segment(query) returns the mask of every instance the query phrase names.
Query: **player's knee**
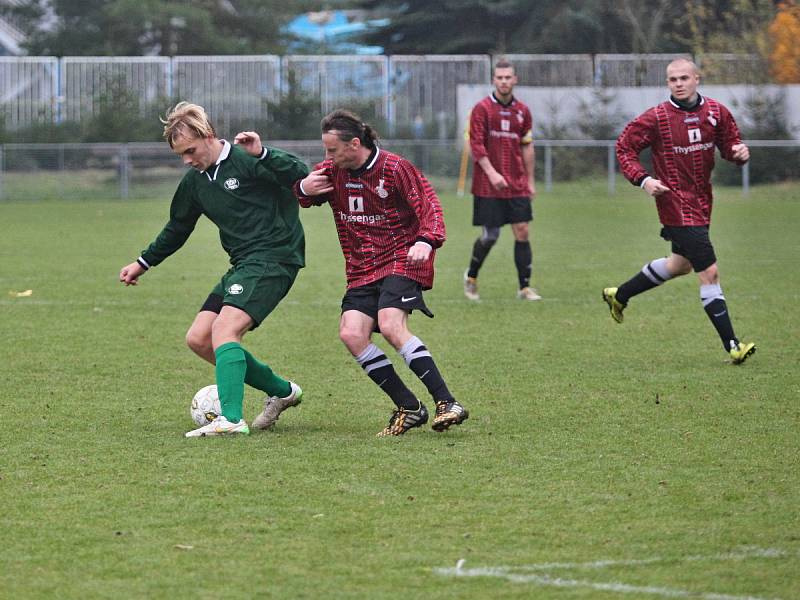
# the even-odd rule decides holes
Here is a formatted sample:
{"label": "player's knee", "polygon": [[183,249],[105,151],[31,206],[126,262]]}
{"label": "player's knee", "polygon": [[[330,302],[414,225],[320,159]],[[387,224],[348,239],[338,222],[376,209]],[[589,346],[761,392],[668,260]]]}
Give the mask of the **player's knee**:
{"label": "player's knee", "polygon": [[528,223],[520,223],[512,225],[512,230],[516,241],[524,242],[529,241],[529,228]]}
{"label": "player's knee", "polygon": [[202,354],[206,351],[211,348],[211,340],[210,336],[191,328],[186,332],[185,340],[188,347],[194,352],[198,354]]}
{"label": "player's knee", "polygon": [[383,336],[393,347],[398,348],[402,346],[403,341],[407,336],[407,329],[404,323],[394,320],[379,321],[379,325],[380,331]]}
{"label": "player's knee", "polygon": [[677,277],[685,275],[691,272],[692,268],[692,264],[685,258],[676,254],[674,254],[667,258],[664,264],[671,277]]}
{"label": "player's knee", "polygon": [[482,245],[487,248],[491,248],[497,241],[499,237],[500,233],[500,227],[483,227],[482,231],[481,236],[479,240]]}
{"label": "player's knee", "polygon": [[719,273],[716,262],[704,270],[698,273],[698,276],[702,285],[714,285],[719,283]]}
{"label": "player's knee", "polygon": [[339,335],[340,339],[343,343],[354,355],[364,348],[369,340],[368,336],[364,336],[363,332],[359,329],[350,327],[342,326],[339,331]]}

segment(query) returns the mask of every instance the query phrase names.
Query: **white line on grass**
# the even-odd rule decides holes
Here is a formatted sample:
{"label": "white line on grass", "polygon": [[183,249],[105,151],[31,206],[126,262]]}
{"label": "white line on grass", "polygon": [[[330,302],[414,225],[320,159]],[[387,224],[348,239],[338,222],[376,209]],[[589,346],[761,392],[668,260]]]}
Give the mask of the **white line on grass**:
{"label": "white line on grass", "polygon": [[[434,571],[442,576],[461,577],[494,577],[517,583],[531,583],[542,586],[559,587],[579,587],[628,594],[647,594],[670,598],[700,598],[704,600],[768,600],[762,597],[733,595],[711,592],[697,592],[686,590],[653,586],[636,586],[618,582],[599,582],[558,577],[545,572],[557,569],[600,569],[610,567],[647,565],[666,562],[690,562],[744,560],[752,558],[778,558],[786,556],[785,552],[775,549],[747,548],[737,552],[720,553],[711,555],[695,555],[673,558],[656,557],[644,559],[616,560],[603,560],[584,562],[542,563],[513,567],[502,566],[464,569],[465,559],[460,559],[454,568],[439,568]],[[544,573],[520,573],[520,571],[541,571]]]}

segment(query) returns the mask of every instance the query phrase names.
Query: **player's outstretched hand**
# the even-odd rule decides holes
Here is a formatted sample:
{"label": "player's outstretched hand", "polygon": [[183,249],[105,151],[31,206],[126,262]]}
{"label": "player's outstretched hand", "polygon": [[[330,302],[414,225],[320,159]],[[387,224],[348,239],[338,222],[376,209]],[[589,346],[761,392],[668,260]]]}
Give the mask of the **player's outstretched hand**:
{"label": "player's outstretched hand", "polygon": [[301,191],[307,196],[315,196],[333,191],[334,187],[330,179],[326,174],[324,169],[319,169],[310,172],[308,176],[301,181]]}
{"label": "player's outstretched hand", "polygon": [[644,183],[643,188],[649,195],[654,197],[662,194],[666,192],[670,191],[670,188],[663,184],[661,181],[654,178],[650,178]]}
{"label": "player's outstretched hand", "polygon": [[123,283],[127,286],[132,285],[137,285],[139,276],[140,276],[146,271],[138,262],[134,262],[122,268],[119,275],[119,281]]}
{"label": "player's outstretched hand", "polygon": [[257,132],[249,131],[237,133],[234,139],[234,143],[240,145],[251,155],[256,156],[260,156],[263,150],[261,139]]}
{"label": "player's outstretched hand", "polygon": [[408,251],[407,261],[412,264],[422,263],[428,259],[431,253],[431,248],[427,243],[417,242]]}
{"label": "player's outstretched hand", "polygon": [[749,148],[745,144],[741,143],[740,144],[736,144],[731,147],[732,152],[732,156],[735,161],[743,162],[747,162],[750,156],[749,153]]}

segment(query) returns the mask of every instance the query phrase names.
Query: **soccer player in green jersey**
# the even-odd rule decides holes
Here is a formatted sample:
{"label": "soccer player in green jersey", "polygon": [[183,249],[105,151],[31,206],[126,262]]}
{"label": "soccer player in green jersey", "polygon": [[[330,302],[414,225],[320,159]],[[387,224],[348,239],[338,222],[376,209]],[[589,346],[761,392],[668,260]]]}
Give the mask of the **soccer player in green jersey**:
{"label": "soccer player in green jersey", "polygon": [[218,138],[203,108],[191,103],[181,102],[167,115],[163,136],[185,165],[192,167],[182,179],[173,197],[169,220],[155,240],[143,251],[138,259],[121,269],[118,279],[126,285],[136,285],[140,276],[178,250],[187,240],[201,215],[208,217],[219,229],[220,241],[232,264],[203,304],[186,335],[187,344],[197,355],[214,365],[222,414],[211,423],[185,434],[190,437],[250,432],[242,411],[245,383],[267,394],[264,409],[252,423],[255,428],[266,429],[272,426],[282,411],[301,402],[302,391],[299,386],[278,376],[270,367],[254,358],[241,344],[244,334],[260,325],[290,289],[300,268],[304,266],[304,233],[298,216],[299,208],[291,187],[294,182],[305,177],[310,170],[299,158],[275,148],[264,147],[257,157],[252,156],[238,146]]}

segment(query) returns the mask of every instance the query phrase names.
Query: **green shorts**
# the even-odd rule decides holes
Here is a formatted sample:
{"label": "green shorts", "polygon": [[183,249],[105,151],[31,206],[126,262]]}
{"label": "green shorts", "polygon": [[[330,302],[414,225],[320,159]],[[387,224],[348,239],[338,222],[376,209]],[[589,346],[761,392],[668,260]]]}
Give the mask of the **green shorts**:
{"label": "green shorts", "polygon": [[300,266],[271,262],[247,261],[231,268],[214,288],[206,302],[201,309],[219,313],[223,305],[234,306],[246,312],[254,321],[253,329],[259,326],[264,319],[269,315],[286,295],[293,284],[299,271]]}

